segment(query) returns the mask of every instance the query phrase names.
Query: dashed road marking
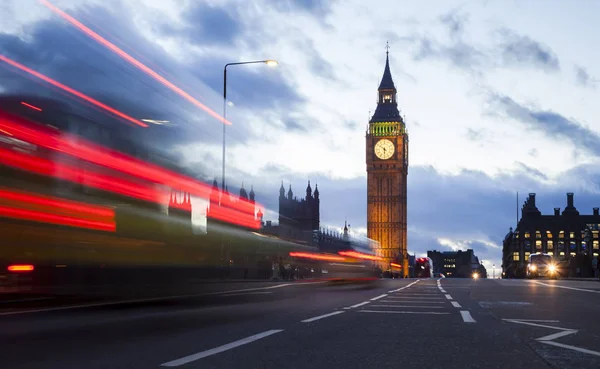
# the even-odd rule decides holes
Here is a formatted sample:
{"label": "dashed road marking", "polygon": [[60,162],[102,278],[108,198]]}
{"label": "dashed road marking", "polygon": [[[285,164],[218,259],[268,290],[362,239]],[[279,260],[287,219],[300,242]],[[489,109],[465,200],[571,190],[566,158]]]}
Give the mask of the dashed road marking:
{"label": "dashed road marking", "polygon": [[450,294],[446,294],[445,296],[448,300],[452,300],[453,299]]}
{"label": "dashed road marking", "polygon": [[367,313],[379,313],[400,314],[415,314],[436,315],[447,315],[451,313],[445,312],[439,312],[417,311],[393,311],[385,310],[387,311],[375,310],[358,310],[358,312]]}
{"label": "dashed road marking", "polygon": [[344,311],[337,311],[330,313],[307,319],[301,321],[301,322],[306,323],[312,322],[318,320],[344,313]]}
{"label": "dashed road marking", "polygon": [[412,286],[420,281],[420,279],[417,280],[411,283],[406,286],[399,288],[395,290],[388,291],[388,293],[392,293],[401,291]]}
{"label": "dashed road marking", "polygon": [[476,323],[475,319],[472,317],[469,311],[461,310],[460,313],[462,318],[465,323]]}
{"label": "dashed road marking", "polygon": [[421,308],[438,309],[442,309],[445,307],[441,306],[430,306],[410,305],[399,305],[389,304],[383,305],[375,304],[370,306],[375,307],[385,307],[404,308]]}
{"label": "dashed road marking", "polygon": [[277,330],[271,330],[264,332],[229,343],[216,348],[211,349],[194,354],[161,364],[161,366],[166,367],[176,367],[210,356],[247,344],[261,339],[269,336],[284,331],[277,328]]}
{"label": "dashed road marking", "polygon": [[375,297],[369,300],[371,301],[375,301],[388,296],[387,294],[382,294],[382,295]]}
{"label": "dashed road marking", "polygon": [[364,301],[366,302],[362,302],[351,306],[345,309],[350,309],[359,307],[370,303],[370,301]]}
{"label": "dashed road marking", "polygon": [[457,308],[461,308],[461,306],[458,302],[454,301],[451,301],[452,305]]}
{"label": "dashed road marking", "polygon": [[235,293],[219,295],[224,297],[237,296],[247,295],[266,294],[270,294],[273,292],[269,291],[259,291],[255,292],[249,292]]}

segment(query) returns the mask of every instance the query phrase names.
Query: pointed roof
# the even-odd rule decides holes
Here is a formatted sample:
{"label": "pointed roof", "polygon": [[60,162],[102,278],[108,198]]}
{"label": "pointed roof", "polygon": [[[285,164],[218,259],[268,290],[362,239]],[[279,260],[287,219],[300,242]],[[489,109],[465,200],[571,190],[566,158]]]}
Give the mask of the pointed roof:
{"label": "pointed roof", "polygon": [[404,122],[400,114],[397,103],[395,98],[390,101],[384,102],[381,97],[383,94],[387,94],[386,92],[382,92],[382,90],[393,90],[394,95],[397,92],[392,78],[389,63],[389,51],[386,51],[386,62],[383,76],[379,88],[379,93],[380,97],[375,111],[370,120],[370,123],[383,122]]}
{"label": "pointed roof", "polygon": [[[393,89],[395,92],[396,90],[391,73],[389,65],[389,51],[390,50],[386,51],[386,62],[382,79],[378,89],[380,90],[385,89]],[[389,50],[389,45],[388,48]]]}

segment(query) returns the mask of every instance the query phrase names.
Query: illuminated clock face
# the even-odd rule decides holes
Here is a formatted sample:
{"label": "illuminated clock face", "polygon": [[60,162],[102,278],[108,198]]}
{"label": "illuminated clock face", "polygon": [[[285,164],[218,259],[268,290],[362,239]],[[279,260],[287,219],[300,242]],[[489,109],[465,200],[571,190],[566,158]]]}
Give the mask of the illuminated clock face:
{"label": "illuminated clock face", "polygon": [[391,158],[394,153],[395,149],[394,145],[392,141],[385,139],[381,139],[383,140],[380,140],[375,144],[374,151],[376,155],[379,159],[386,160],[390,158]]}

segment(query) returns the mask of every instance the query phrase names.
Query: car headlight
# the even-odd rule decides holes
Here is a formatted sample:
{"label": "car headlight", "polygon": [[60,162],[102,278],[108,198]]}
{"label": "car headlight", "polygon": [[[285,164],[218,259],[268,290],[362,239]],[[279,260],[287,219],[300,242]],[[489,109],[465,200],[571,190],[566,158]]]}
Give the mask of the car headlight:
{"label": "car headlight", "polygon": [[553,273],[556,272],[557,269],[555,265],[550,265],[548,268],[549,271]]}
{"label": "car headlight", "polygon": [[479,278],[479,274],[478,273],[474,273],[473,272],[472,277],[475,279]]}
{"label": "car headlight", "polygon": [[531,271],[535,271],[537,269],[536,265],[531,264],[529,267],[529,268]]}

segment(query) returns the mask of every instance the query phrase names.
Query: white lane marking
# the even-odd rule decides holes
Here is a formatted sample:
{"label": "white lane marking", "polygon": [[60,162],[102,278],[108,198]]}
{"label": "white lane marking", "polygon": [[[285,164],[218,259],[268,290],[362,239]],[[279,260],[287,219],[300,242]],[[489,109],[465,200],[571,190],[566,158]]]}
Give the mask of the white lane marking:
{"label": "white lane marking", "polygon": [[441,301],[421,300],[417,299],[411,300],[401,300],[395,299],[389,300],[391,299],[387,299],[379,301],[382,302],[395,303],[410,304],[415,304],[413,303],[422,304],[445,304],[445,301]]}
{"label": "white lane marking", "polygon": [[334,316],[345,312],[343,311],[336,311],[331,313],[330,313],[307,319],[301,321],[301,322],[306,323],[312,322],[318,320],[332,316]]}
{"label": "white lane marking", "polygon": [[461,306],[458,302],[454,301],[451,301],[452,305],[457,308],[461,308]]}
{"label": "white lane marking", "polygon": [[356,308],[370,303],[370,301],[367,301],[353,305],[347,308],[349,309]]}
{"label": "white lane marking", "polygon": [[112,306],[135,303],[140,303],[165,300],[190,298],[195,297],[220,295],[241,292],[254,291],[261,290],[272,289],[290,286],[297,286],[304,285],[325,283],[327,281],[320,281],[316,282],[288,283],[273,286],[247,289],[213,292],[197,294],[179,295],[141,299],[137,299],[108,302],[75,305],[31,310],[7,312],[0,313],[0,316],[20,315],[24,314],[48,312],[66,310],[99,307]]}
{"label": "white lane marking", "polygon": [[505,321],[514,323],[538,327],[548,328],[558,330],[566,331],[571,329],[559,327],[544,325],[525,321],[518,319],[502,319]]}
{"label": "white lane marking", "polygon": [[237,293],[227,294],[219,295],[224,297],[235,296],[247,295],[264,294],[270,294],[273,292],[267,291],[258,291],[254,292],[247,292]]}
{"label": "white lane marking", "polygon": [[377,307],[386,307],[405,308],[425,308],[442,309],[445,307],[441,306],[428,306],[408,305],[398,305],[392,304],[382,305],[377,305],[375,304],[370,306]]}
{"label": "white lane marking", "polygon": [[566,331],[559,332],[542,337],[535,339],[538,341],[548,341],[552,340],[569,335],[574,334],[578,332],[577,330],[564,330]]}
{"label": "white lane marking", "polygon": [[393,299],[412,299],[431,300],[443,300],[443,298],[441,297],[426,297],[417,295],[409,296],[408,296],[401,294],[397,295],[389,296],[386,298]]}
{"label": "white lane marking", "polygon": [[600,293],[600,290],[592,290],[579,288],[563,286],[555,284],[550,284],[544,283],[537,281],[531,281],[531,283],[533,283],[537,284],[551,287],[560,288],[572,290],[579,291],[594,293]]}
{"label": "white lane marking", "polygon": [[447,291],[443,289],[440,289],[440,293],[441,292],[445,294],[447,293]]}
{"label": "white lane marking", "polygon": [[405,289],[410,287],[414,285],[415,284],[421,280],[419,279],[411,283],[406,286],[399,288],[395,290],[388,291],[388,293],[391,293],[398,292]]}
{"label": "white lane marking", "polygon": [[452,300],[453,299],[450,294],[446,294],[445,296],[448,300]]}
{"label": "white lane marking", "polygon": [[420,311],[422,312],[416,311],[390,311],[370,310],[358,310],[358,312],[367,313],[381,313],[402,314],[418,314],[439,315],[447,315],[451,313],[445,312],[434,312]]}
{"label": "white lane marking", "polygon": [[469,311],[461,310],[460,313],[462,318],[465,323],[477,323],[471,315]]}
{"label": "white lane marking", "polygon": [[270,331],[263,332],[222,346],[204,351],[191,355],[161,364],[161,366],[166,367],[174,367],[179,366],[210,356],[247,344],[261,339],[269,336],[284,331],[282,330],[268,330]]}
{"label": "white lane marking", "polygon": [[539,342],[559,347],[576,351],[597,356],[600,356],[600,352],[595,351],[564,344],[552,341],[539,341]]}
{"label": "white lane marking", "polygon": [[388,296],[387,294],[382,294],[382,295],[375,297],[369,300],[374,301],[375,301]]}
{"label": "white lane marking", "polygon": [[600,352],[565,344],[554,342],[553,340],[573,334],[577,333],[579,330],[570,329],[561,327],[551,326],[533,323],[531,322],[557,322],[559,321],[545,320],[536,320],[514,319],[502,319],[505,321],[514,323],[547,328],[553,329],[562,331],[556,333],[541,337],[536,339],[538,342],[575,351],[596,356],[600,356]]}

